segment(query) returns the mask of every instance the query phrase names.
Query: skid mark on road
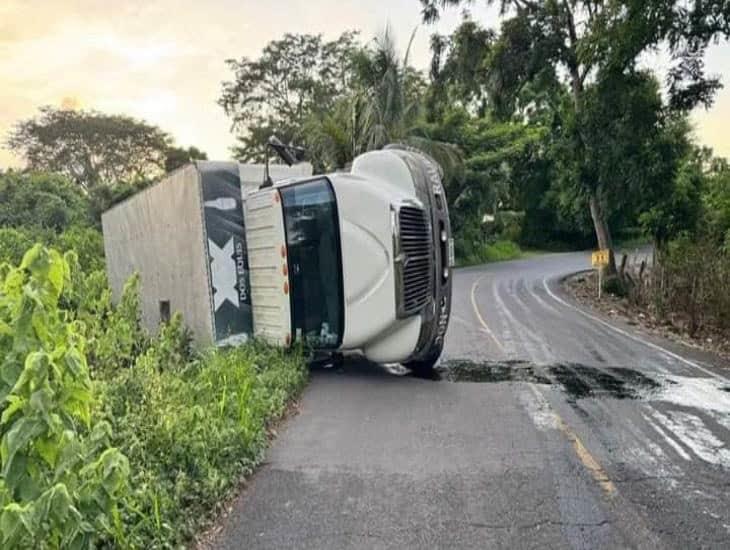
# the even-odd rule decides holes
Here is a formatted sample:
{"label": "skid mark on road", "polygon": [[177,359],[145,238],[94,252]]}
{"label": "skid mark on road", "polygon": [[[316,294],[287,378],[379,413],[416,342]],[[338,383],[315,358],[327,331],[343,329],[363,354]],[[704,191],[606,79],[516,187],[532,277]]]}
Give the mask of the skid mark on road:
{"label": "skid mark on road", "polygon": [[538,279],[537,281],[528,281],[522,286],[523,292],[521,301],[527,309],[525,314],[540,320],[539,325],[541,332],[551,336],[562,345],[555,350],[548,341],[553,359],[568,360],[580,362],[590,361],[598,363],[610,363],[617,364],[622,363],[616,359],[621,358],[631,361],[623,341],[619,339],[617,335],[610,334],[611,338],[602,327],[585,318],[573,316],[566,318],[565,311],[560,311],[553,305],[547,302],[548,297]]}
{"label": "skid mark on road", "polygon": [[522,326],[528,328],[540,347],[545,358],[548,361],[557,359],[557,355],[553,351],[544,334],[543,335],[544,327],[537,326],[534,321],[535,315],[524,301],[522,294],[528,294],[524,279],[519,279],[513,287],[514,281],[511,282],[508,292],[509,295],[524,314],[525,323],[521,322]]}
{"label": "skid mark on road", "polygon": [[[664,393],[665,400],[687,406],[701,407],[711,393],[717,403],[723,403],[724,385],[717,384],[718,380],[728,380],[696,363],[612,325],[572,305],[555,294],[543,277],[542,285],[547,296],[560,306],[574,310],[593,323],[592,329],[599,335],[606,333],[605,329],[659,352],[664,356],[683,363],[711,376],[713,380],[695,380],[685,377],[685,385],[664,377],[661,391],[658,383],[638,372],[634,373],[627,369],[592,369],[581,365],[547,366],[550,378],[558,381],[571,400],[600,396],[595,391],[599,387],[613,398],[635,398],[639,393],[627,386],[626,381],[639,382],[633,386],[641,387],[641,397],[653,396],[652,400],[663,401],[659,394]],[[524,299],[533,299],[535,305],[551,315],[558,312],[557,308],[547,304],[535,291],[522,281],[502,283],[493,281],[491,290],[497,314],[503,317],[505,332],[513,355],[522,350],[531,361],[550,360],[552,351],[542,340],[533,322],[529,321],[529,306]],[[642,415],[647,424],[646,429],[654,433],[684,461],[690,461],[692,454],[707,462],[730,468],[730,452],[698,416],[684,412],[659,413],[649,406],[651,413]],[[617,488],[600,462],[589,450],[576,432],[550,405],[544,393],[543,381],[534,379],[540,375],[539,371],[524,370],[526,384],[533,396],[533,400],[520,399],[537,429],[558,429],[570,443],[575,455],[607,497],[616,496]],[[477,306],[476,293],[482,279],[478,279],[471,288],[471,300],[475,313],[490,337],[502,351],[506,348],[487,324]],[[656,460],[663,461],[660,447],[649,440],[646,455],[642,461],[647,467]],[[508,376],[493,369],[489,376]],[[517,315],[526,316],[524,322],[518,319]],[[507,368],[511,369],[520,367],[515,364]]]}
{"label": "skid mark on road", "polygon": [[[492,295],[498,312],[506,318],[506,322],[504,326],[503,337],[508,340],[513,357],[521,353],[517,344],[526,351],[530,360],[535,361],[540,360],[538,348],[542,347],[538,337],[532,331],[517,320],[510,309],[506,305],[501,295],[501,286],[497,281],[492,287]],[[543,358],[548,361],[548,357]]]}

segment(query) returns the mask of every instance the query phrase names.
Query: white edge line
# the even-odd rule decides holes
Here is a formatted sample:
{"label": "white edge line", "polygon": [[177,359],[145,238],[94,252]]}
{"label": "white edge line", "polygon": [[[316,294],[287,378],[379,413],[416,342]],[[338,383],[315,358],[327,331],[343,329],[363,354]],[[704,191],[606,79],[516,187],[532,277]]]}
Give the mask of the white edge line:
{"label": "white edge line", "polygon": [[584,316],[605,326],[613,331],[639,343],[643,344],[664,354],[697,369],[714,378],[726,382],[730,382],[730,379],[716,373],[692,361],[662,347],[623,330],[567,302],[552,292],[547,283],[547,278],[543,278],[543,285],[550,296],[558,302],[578,312]]}

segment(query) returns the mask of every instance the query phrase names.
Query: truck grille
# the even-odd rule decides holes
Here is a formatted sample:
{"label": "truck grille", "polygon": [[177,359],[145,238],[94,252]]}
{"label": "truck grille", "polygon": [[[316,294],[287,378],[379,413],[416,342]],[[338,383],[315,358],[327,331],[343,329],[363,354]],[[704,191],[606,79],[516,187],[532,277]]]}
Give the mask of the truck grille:
{"label": "truck grille", "polygon": [[429,224],[424,211],[419,208],[407,206],[401,206],[398,214],[399,228],[400,250],[402,260],[401,313],[407,315],[415,313],[428,303],[431,295],[432,263],[432,245]]}

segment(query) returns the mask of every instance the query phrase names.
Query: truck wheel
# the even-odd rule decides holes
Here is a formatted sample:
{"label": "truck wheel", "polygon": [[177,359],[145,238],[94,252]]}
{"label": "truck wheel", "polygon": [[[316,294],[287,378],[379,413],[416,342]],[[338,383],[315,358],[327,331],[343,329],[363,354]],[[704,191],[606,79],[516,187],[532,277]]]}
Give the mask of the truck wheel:
{"label": "truck wheel", "polygon": [[442,351],[442,346],[434,346],[427,356],[422,359],[404,363],[404,366],[411,370],[414,375],[418,377],[432,379],[437,379],[438,377],[435,368]]}

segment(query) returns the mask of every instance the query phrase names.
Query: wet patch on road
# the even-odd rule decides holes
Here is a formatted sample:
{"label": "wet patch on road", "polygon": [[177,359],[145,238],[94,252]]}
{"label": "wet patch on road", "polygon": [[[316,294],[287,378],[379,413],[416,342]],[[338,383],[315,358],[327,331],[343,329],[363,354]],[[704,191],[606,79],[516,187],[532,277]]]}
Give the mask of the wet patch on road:
{"label": "wet patch on road", "polygon": [[600,368],[574,363],[564,363],[549,365],[538,365],[522,361],[494,362],[490,361],[480,362],[468,360],[449,360],[441,363],[436,369],[434,378],[454,382],[498,383],[505,382],[525,382],[546,385],[557,385],[566,393],[571,401],[591,397],[609,397],[617,399],[634,399],[645,395],[661,388],[661,383],[639,371],[625,367],[612,367]]}
{"label": "wet patch on road", "polygon": [[439,375],[439,379],[444,379],[453,382],[471,382],[486,383],[509,382],[530,382],[540,384],[549,384],[553,382],[543,373],[538,371],[539,367],[520,361],[494,362],[476,362],[468,360],[452,360],[441,363],[435,370]]}
{"label": "wet patch on road", "polygon": [[551,373],[573,400],[587,397],[606,396],[618,399],[634,399],[660,387],[660,383],[638,371],[623,367],[618,367],[603,369],[576,364],[562,364],[548,367]]}

